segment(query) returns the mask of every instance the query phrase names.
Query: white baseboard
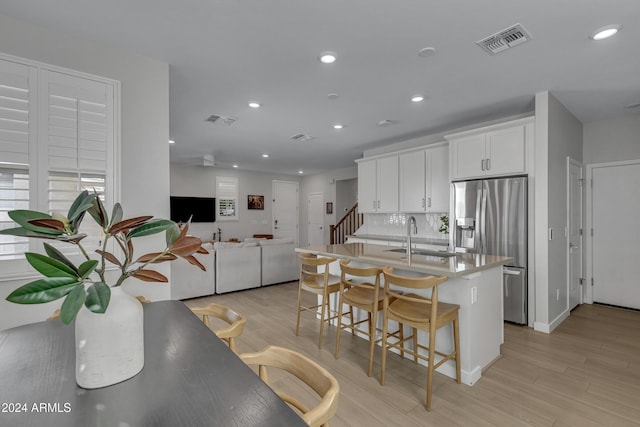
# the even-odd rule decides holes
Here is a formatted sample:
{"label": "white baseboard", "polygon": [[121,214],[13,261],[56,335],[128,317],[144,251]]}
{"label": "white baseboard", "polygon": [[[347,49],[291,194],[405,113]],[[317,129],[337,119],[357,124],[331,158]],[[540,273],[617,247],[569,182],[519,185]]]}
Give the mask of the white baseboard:
{"label": "white baseboard", "polygon": [[540,332],[549,334],[550,333],[565,320],[570,316],[570,310],[565,310],[550,323],[534,322],[534,330]]}

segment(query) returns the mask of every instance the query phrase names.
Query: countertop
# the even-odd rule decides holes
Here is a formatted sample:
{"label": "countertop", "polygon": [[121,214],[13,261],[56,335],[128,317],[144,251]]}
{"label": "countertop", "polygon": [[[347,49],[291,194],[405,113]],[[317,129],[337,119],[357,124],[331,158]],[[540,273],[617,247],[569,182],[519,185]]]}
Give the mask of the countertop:
{"label": "countertop", "polygon": [[[393,242],[406,242],[407,238],[405,236],[383,235],[367,234],[363,234],[359,235],[349,235],[345,237],[373,240],[377,240]],[[412,239],[412,243],[417,244],[423,244],[443,246],[448,246],[449,242],[448,240],[438,239],[434,239],[414,236]]]}
{"label": "countertop", "polygon": [[509,263],[513,258],[491,255],[486,255],[466,253],[459,253],[454,256],[446,257],[412,254],[409,261],[404,252],[393,252],[389,246],[363,243],[347,243],[343,244],[296,248],[297,252],[314,254],[358,261],[381,266],[390,266],[404,270],[435,275],[442,275],[452,278],[460,277]]}

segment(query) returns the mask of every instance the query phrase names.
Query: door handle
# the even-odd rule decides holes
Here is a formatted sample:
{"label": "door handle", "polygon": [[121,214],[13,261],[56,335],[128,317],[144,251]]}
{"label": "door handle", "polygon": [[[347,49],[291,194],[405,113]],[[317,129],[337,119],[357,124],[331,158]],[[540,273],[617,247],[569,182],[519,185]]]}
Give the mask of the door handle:
{"label": "door handle", "polygon": [[521,271],[517,270],[507,269],[509,268],[503,268],[503,273],[509,275],[520,275],[521,273]]}
{"label": "door handle", "polygon": [[490,159],[486,159],[486,170],[490,170],[491,169],[490,166]]}
{"label": "door handle", "polygon": [[484,171],[485,169],[485,159],[482,159],[481,162],[481,170]]}
{"label": "door handle", "polygon": [[430,197],[426,200],[428,200],[428,207],[431,207],[431,197]]}

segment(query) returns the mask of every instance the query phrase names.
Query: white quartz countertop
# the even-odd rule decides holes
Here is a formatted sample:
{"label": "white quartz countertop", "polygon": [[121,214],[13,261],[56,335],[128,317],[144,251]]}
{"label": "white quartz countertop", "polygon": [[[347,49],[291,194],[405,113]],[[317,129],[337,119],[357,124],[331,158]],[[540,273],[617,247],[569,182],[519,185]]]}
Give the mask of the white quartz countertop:
{"label": "white quartz countertop", "polygon": [[347,243],[342,244],[295,248],[297,252],[314,254],[342,259],[348,259],[380,266],[391,266],[399,269],[435,275],[442,275],[454,278],[463,276],[509,263],[513,258],[491,255],[486,255],[466,253],[459,253],[449,257],[429,255],[412,254],[409,260],[405,252],[394,252],[389,246],[363,243]]}

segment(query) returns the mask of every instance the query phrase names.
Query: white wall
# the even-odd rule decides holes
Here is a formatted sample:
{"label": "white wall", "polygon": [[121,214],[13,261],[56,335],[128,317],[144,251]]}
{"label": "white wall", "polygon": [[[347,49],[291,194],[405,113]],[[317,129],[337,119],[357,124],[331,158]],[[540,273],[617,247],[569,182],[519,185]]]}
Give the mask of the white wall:
{"label": "white wall", "polygon": [[[121,85],[121,179],[120,200],[128,216],[147,214],[163,217],[169,216],[169,69],[168,64],[77,38],[51,32],[24,22],[0,15],[0,52],[11,55],[84,72],[120,81]],[[9,282],[0,282],[0,330],[16,325],[45,319],[60,302],[56,304],[25,306],[5,302],[5,298],[12,289],[26,282],[27,278]],[[130,278],[126,286],[136,293],[143,294],[152,299],[169,299],[169,285],[142,283]],[[146,240],[140,240],[136,246],[138,253],[158,248],[165,241],[163,236],[155,236]],[[157,267],[159,271],[168,276],[171,268],[167,265]]]}
{"label": "white wall", "polygon": [[[206,240],[212,239],[214,232],[221,228],[223,241],[235,237],[241,240],[254,234],[272,234],[272,202],[273,196],[272,180],[298,182],[302,181],[299,176],[279,175],[231,169],[171,164],[170,169],[171,178],[170,187],[171,196],[210,197],[216,197],[216,176],[234,177],[238,178],[239,192],[238,206],[239,216],[239,221],[217,221],[213,223],[192,223],[190,230],[191,234]],[[248,210],[247,201],[247,195],[263,195],[265,204],[264,210]]]}
{"label": "white wall", "polygon": [[351,179],[341,180],[336,180],[336,201],[334,206],[336,217],[336,221],[340,220],[348,210],[352,208],[358,199],[357,184],[358,182],[356,177]]}
{"label": "white wall", "polygon": [[323,193],[324,203],[333,202],[334,206],[333,214],[324,214],[324,243],[328,244],[330,240],[329,233],[329,225],[335,224],[338,216],[335,209],[336,203],[336,187],[335,182],[341,180],[357,178],[357,165],[352,167],[346,168],[319,174],[303,177],[300,193],[300,246],[308,246],[308,240],[307,220],[308,216],[308,194],[319,192]]}
{"label": "white wall", "polygon": [[583,158],[585,164],[619,161],[627,160],[640,159],[640,112],[630,115],[611,119],[587,123],[584,126],[584,145]]}
{"label": "white wall", "polygon": [[[566,168],[567,156],[582,162],[583,130],[582,123],[555,98],[547,92],[536,94],[536,136],[535,159],[536,163],[535,226],[536,311],[534,327],[538,330],[549,332],[555,328],[568,314],[566,237],[565,233],[567,213]],[[549,229],[553,234],[553,239],[549,239]]]}

